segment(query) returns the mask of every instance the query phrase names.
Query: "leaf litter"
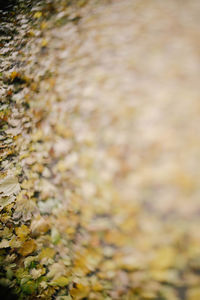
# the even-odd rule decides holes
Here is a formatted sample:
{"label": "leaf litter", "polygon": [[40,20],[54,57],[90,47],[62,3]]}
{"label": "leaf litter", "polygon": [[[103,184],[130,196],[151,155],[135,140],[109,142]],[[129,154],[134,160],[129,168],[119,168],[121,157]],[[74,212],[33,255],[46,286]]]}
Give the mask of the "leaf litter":
{"label": "leaf litter", "polygon": [[113,299],[136,300],[142,299],[199,300],[200,269],[199,200],[199,105],[198,78],[199,74],[198,27],[200,5],[194,0],[182,3],[175,1],[161,2],[147,1],[67,1],[58,0],[54,1],[27,1],[27,6],[21,0],[8,11],[0,11],[2,21],[1,38],[1,84],[0,137],[1,143],[0,214],[0,283],[12,288],[20,299],[50,299],[65,300],[78,299],[109,300]]}

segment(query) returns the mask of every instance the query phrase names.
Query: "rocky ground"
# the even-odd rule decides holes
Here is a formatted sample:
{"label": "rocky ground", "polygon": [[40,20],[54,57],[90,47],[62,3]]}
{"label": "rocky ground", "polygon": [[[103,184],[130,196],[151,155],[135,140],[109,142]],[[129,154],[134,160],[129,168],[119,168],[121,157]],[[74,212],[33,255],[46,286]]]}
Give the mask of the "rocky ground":
{"label": "rocky ground", "polygon": [[74,299],[109,300],[113,299],[128,300],[200,300],[200,248],[199,215],[200,131],[199,114],[200,36],[199,27],[200,5],[198,0],[183,1],[175,0],[162,1],[156,0],[57,1],[20,1],[0,11],[1,19],[1,51],[0,64],[1,104],[0,117],[1,127],[0,230],[0,280],[2,285],[10,287],[17,294],[19,299],[45,299],[68,300]]}

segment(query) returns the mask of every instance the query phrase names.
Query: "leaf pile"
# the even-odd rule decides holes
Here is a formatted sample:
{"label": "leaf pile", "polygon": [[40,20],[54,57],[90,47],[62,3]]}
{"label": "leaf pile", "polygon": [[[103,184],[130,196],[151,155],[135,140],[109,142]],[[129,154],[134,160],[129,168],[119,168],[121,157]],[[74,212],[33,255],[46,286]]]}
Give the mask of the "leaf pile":
{"label": "leaf pile", "polygon": [[180,6],[179,1],[154,2],[122,0],[97,2],[87,1],[58,1],[20,1],[9,11],[0,11],[3,26],[0,32],[2,49],[1,58],[1,82],[0,135],[1,144],[0,211],[0,283],[13,289],[20,299],[93,300],[165,300],[200,300],[200,281],[199,186],[199,107],[198,77],[199,71],[198,28],[200,5],[194,0]]}

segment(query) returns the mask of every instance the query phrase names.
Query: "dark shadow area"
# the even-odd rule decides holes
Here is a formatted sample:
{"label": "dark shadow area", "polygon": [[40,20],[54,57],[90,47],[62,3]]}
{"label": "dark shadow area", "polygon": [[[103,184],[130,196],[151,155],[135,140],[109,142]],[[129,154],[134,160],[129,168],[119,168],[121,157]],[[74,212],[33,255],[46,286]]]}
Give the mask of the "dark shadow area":
{"label": "dark shadow area", "polygon": [[3,10],[8,10],[12,9],[12,7],[16,4],[17,0],[0,0],[0,9]]}
{"label": "dark shadow area", "polygon": [[0,285],[0,299],[5,300],[18,300],[18,297],[12,293],[12,290],[6,287]]}

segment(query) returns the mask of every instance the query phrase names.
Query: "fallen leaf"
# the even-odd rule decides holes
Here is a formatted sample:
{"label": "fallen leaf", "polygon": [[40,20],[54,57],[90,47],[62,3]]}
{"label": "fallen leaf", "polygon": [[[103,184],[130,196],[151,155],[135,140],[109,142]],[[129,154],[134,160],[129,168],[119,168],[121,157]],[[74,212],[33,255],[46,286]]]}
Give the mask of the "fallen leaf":
{"label": "fallen leaf", "polygon": [[8,176],[0,181],[0,194],[2,194],[2,196],[9,196],[14,194],[16,195],[20,190],[20,186],[16,177],[12,176]]}
{"label": "fallen leaf", "polygon": [[24,243],[21,248],[20,248],[18,252],[23,256],[26,256],[30,254],[36,250],[36,244],[35,240],[31,239],[33,240],[29,240],[25,242]]}

